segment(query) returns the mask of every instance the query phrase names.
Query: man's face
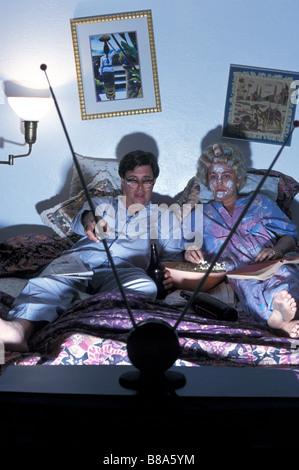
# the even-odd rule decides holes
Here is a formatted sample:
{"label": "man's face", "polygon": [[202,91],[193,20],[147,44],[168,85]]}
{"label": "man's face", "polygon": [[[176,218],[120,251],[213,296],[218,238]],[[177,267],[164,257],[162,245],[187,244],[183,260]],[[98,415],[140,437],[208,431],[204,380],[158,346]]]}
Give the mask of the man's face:
{"label": "man's face", "polygon": [[134,204],[139,204],[145,206],[150,202],[154,184],[155,181],[152,170],[150,165],[145,165],[141,166],[136,166],[133,170],[126,173],[125,178],[121,178],[124,194],[126,198],[126,204],[127,208]]}

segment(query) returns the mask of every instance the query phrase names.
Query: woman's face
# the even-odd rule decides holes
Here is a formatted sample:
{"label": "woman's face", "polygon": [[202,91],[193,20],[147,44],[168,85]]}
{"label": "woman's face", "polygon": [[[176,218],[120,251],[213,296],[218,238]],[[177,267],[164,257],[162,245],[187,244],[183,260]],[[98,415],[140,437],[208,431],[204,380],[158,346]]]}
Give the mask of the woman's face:
{"label": "woman's face", "polygon": [[224,202],[233,199],[237,198],[237,189],[238,185],[235,173],[229,165],[225,162],[218,162],[211,165],[209,172],[209,182],[210,190],[213,192],[215,201],[218,202]]}

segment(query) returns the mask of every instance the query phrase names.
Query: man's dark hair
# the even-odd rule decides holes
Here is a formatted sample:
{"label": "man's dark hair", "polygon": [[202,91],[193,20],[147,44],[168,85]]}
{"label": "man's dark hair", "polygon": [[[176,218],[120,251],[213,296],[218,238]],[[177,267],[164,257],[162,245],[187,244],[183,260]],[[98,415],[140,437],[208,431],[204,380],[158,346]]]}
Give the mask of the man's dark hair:
{"label": "man's dark hair", "polygon": [[118,172],[121,178],[124,178],[128,171],[132,171],[135,167],[147,165],[151,166],[154,178],[157,178],[159,174],[159,168],[156,156],[150,152],[146,152],[141,150],[137,150],[130,152],[123,157],[120,162]]}

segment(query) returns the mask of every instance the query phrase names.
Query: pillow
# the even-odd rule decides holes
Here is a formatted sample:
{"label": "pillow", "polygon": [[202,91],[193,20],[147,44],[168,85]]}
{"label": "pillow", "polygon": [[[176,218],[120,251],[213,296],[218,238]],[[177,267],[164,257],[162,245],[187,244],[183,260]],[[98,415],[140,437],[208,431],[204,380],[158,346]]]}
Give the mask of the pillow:
{"label": "pillow", "polygon": [[[77,159],[81,169],[86,185],[88,185],[100,171],[105,171],[109,173],[112,178],[119,186],[121,189],[121,181],[118,172],[119,163],[118,160],[105,160],[97,158],[87,157],[83,157],[76,154]],[[82,185],[78,175],[78,173],[74,163],[73,162],[72,178],[70,186],[70,191],[69,196],[72,197],[77,195],[82,189]]]}
{"label": "pillow", "polygon": [[[41,217],[44,223],[55,231],[61,238],[72,236],[74,232],[71,229],[71,221],[76,213],[79,211],[86,201],[85,190],[81,190],[77,195],[69,198],[68,200],[58,204],[53,207],[42,212]],[[114,197],[121,194],[118,184],[111,176],[109,172],[105,171],[99,171],[94,178],[91,183],[87,185],[91,197],[101,197],[110,196]]]}
{"label": "pillow", "polygon": [[[175,201],[175,203],[181,206],[181,216],[184,218],[191,212],[195,205],[200,203],[200,190],[201,190],[199,181],[196,176],[191,178],[187,184],[187,185],[180,195]],[[185,205],[184,212],[182,206]]]}
{"label": "pillow", "polygon": [[[285,174],[274,170],[270,170],[270,176],[277,177],[279,178],[278,189],[278,194],[276,202],[282,211],[292,220],[292,215],[291,204],[294,198],[299,192],[299,183],[293,178]],[[264,169],[250,169],[249,172],[258,175],[263,175],[268,171]]]}

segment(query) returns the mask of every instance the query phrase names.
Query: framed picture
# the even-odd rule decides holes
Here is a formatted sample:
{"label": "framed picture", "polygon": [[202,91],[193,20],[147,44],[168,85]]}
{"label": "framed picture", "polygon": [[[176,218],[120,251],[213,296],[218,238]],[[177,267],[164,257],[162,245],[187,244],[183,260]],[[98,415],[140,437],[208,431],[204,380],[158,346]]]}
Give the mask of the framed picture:
{"label": "framed picture", "polygon": [[[254,141],[262,143],[283,144],[289,133],[292,127],[297,102],[295,89],[299,78],[299,73],[237,65],[231,65],[230,69],[223,127],[223,137],[240,139]],[[286,145],[291,146],[290,137]]]}
{"label": "framed picture", "polygon": [[70,20],[75,60],[81,115],[82,119],[91,119],[131,115],[146,113],[161,112],[161,106],[152,19],[151,10],[145,11],[72,19]]}

